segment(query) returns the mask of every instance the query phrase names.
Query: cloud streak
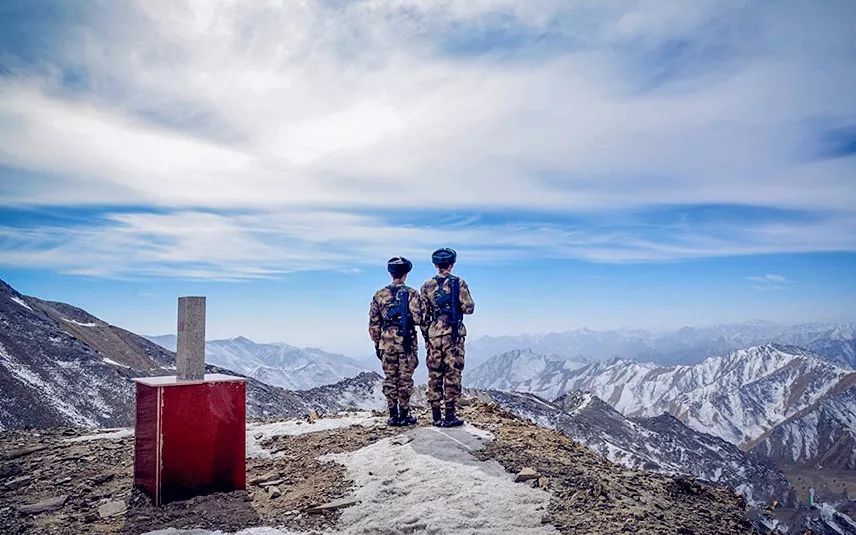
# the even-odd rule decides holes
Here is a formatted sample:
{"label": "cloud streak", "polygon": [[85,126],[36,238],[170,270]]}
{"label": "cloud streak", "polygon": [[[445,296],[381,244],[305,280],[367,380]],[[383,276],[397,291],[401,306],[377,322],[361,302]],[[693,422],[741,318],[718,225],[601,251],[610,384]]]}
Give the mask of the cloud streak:
{"label": "cloud streak", "polygon": [[[505,264],[534,258],[614,263],[675,261],[684,259],[782,252],[813,252],[831,249],[849,249],[855,246],[856,224],[852,223],[842,231],[837,221],[818,221],[804,225],[800,234],[777,232],[766,224],[710,222],[697,226],[684,223],[647,225],[642,220],[626,221],[620,226],[600,220],[573,223],[536,219],[486,222],[478,218],[449,219],[443,223],[401,224],[384,216],[307,210],[303,211],[233,214],[192,211],[157,213],[108,213],[85,225],[42,226],[33,228],[0,227],[0,262],[12,266],[47,267],[78,275],[124,278],[173,277],[192,279],[245,280],[276,277],[288,272],[312,270],[351,270],[378,264],[399,253],[417,259],[426,259],[435,247],[448,244],[460,249],[469,264]],[[746,278],[756,285],[782,285],[788,282],[776,275]],[[838,242],[818,242],[816,235],[838,233]],[[739,243],[729,236],[735,234],[743,236]]]}

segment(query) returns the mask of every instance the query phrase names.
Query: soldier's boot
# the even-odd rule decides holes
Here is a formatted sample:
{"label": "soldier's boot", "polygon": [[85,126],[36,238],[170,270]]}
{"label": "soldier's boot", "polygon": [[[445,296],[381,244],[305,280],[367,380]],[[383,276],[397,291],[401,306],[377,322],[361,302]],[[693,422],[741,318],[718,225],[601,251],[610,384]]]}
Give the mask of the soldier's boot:
{"label": "soldier's boot", "polygon": [[465,422],[456,416],[455,406],[454,401],[446,404],[445,418],[443,422],[442,427],[453,427],[462,426]]}
{"label": "soldier's boot", "polygon": [[410,414],[410,408],[407,406],[401,406],[399,413],[399,425],[406,426],[413,425],[417,423],[417,418]]}
{"label": "soldier's boot", "polygon": [[389,411],[390,417],[388,418],[387,423],[390,426],[396,426],[396,427],[401,425],[400,420],[400,416],[399,407],[396,405],[389,405]]}
{"label": "soldier's boot", "polygon": [[433,425],[436,427],[443,427],[443,420],[439,404],[436,405],[432,405],[432,415]]}

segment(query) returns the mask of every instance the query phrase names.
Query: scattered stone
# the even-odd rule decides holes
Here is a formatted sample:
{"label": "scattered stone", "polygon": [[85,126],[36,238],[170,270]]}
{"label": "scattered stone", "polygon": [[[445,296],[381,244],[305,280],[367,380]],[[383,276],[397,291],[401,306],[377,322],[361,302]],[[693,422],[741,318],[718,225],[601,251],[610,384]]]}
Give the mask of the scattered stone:
{"label": "scattered stone", "polygon": [[69,476],[55,480],[55,484],[59,485],[67,483],[71,481],[73,479]]}
{"label": "scattered stone", "polygon": [[312,423],[316,422],[319,418],[317,411],[313,409],[309,411],[306,418],[307,422],[311,424]]}
{"label": "scattered stone", "polygon": [[20,488],[30,483],[32,479],[32,477],[28,475],[18,477],[9,480],[4,484],[4,488],[11,490],[15,490]]}
{"label": "scattered stone", "polygon": [[100,485],[106,483],[114,478],[114,474],[103,474],[93,477],[91,480],[93,485]]}
{"label": "scattered stone", "polygon": [[23,468],[19,464],[12,462],[0,465],[0,479],[10,478],[11,477],[17,476],[23,473]]}
{"label": "scattered stone", "polygon": [[59,510],[66,502],[69,496],[65,495],[62,495],[57,497],[46,499],[35,503],[24,505],[18,507],[19,512],[26,514],[37,514]]}
{"label": "scattered stone", "polygon": [[343,498],[320,505],[311,507],[306,512],[314,514],[346,508],[360,503],[360,501],[354,498]]}
{"label": "scattered stone", "polygon": [[514,480],[516,482],[523,482],[539,478],[540,474],[536,471],[530,467],[525,467],[519,471]]}
{"label": "scattered stone", "polygon": [[390,439],[390,443],[394,445],[404,445],[409,443],[413,441],[412,436],[406,435],[401,435]]}
{"label": "scattered stone", "polygon": [[114,500],[116,501],[110,501],[99,506],[98,511],[99,515],[102,519],[111,517],[126,512],[127,507],[124,501]]}
{"label": "scattered stone", "polygon": [[283,483],[285,481],[282,479],[275,479],[277,480],[272,480],[261,482],[258,485],[262,487],[269,487],[279,485]]}
{"label": "scattered stone", "polygon": [[546,489],[549,487],[550,483],[550,478],[545,476],[543,476],[538,478],[537,483],[538,487],[542,489]]}
{"label": "scattered stone", "polygon": [[267,491],[268,495],[271,499],[275,499],[281,497],[282,493],[278,487],[274,485],[270,485],[272,486],[267,487]]}
{"label": "scattered stone", "polygon": [[254,433],[254,435],[253,435],[256,440],[260,440],[263,438],[264,434],[261,431]]}
{"label": "scattered stone", "polygon": [[11,450],[4,455],[2,459],[8,460],[12,460],[21,457],[47,449],[48,445],[38,445],[40,446],[35,446],[19,448]]}

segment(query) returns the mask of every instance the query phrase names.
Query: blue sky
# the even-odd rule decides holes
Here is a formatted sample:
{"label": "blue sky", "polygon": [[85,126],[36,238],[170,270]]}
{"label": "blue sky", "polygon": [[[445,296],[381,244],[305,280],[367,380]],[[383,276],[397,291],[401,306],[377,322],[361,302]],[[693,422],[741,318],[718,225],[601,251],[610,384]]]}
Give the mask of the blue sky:
{"label": "blue sky", "polygon": [[428,1],[278,3],[270,2],[3,2],[0,18],[0,274],[24,293],[77,304],[113,323],[144,334],[173,331],[176,295],[209,295],[209,334],[319,346],[355,354],[370,353],[364,323],[370,294],[385,281],[385,259],[403,253],[415,260],[414,285],[430,275],[429,251],[447,244],[460,251],[459,273],[470,281],[478,306],[470,323],[472,335],[626,326],[656,328],[745,320],[806,321],[856,314],[856,35],[856,4],[849,2],[460,2]]}

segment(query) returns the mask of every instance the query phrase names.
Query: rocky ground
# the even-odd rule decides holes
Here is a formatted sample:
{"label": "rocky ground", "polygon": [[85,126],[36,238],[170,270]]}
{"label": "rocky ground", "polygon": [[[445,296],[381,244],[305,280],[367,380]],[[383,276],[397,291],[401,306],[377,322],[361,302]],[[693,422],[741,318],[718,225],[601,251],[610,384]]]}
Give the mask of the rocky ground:
{"label": "rocky ground", "polygon": [[[261,431],[255,434],[258,443],[253,446],[264,454],[248,460],[248,491],[207,496],[154,508],[140,492],[132,490],[133,437],[122,431],[91,439],[92,431],[67,429],[42,432],[2,432],[0,436],[0,523],[4,533],[142,533],[166,527],[215,529],[230,532],[253,526],[276,526],[293,533],[339,529],[340,508],[313,512],[314,507],[353,495],[354,484],[344,466],[332,460],[319,460],[323,455],[352,452],[409,431],[382,425],[382,419],[370,418],[360,425],[270,437]],[[743,502],[730,491],[689,480],[626,469],[608,462],[559,433],[524,422],[496,407],[479,403],[462,409],[464,417],[494,437],[465,455],[474,457],[473,462],[496,461],[508,471],[508,481],[519,479],[519,485],[533,485],[550,496],[541,521],[545,527],[555,526],[560,533],[752,533]],[[401,447],[418,447],[418,439],[409,444],[402,439]]]}

